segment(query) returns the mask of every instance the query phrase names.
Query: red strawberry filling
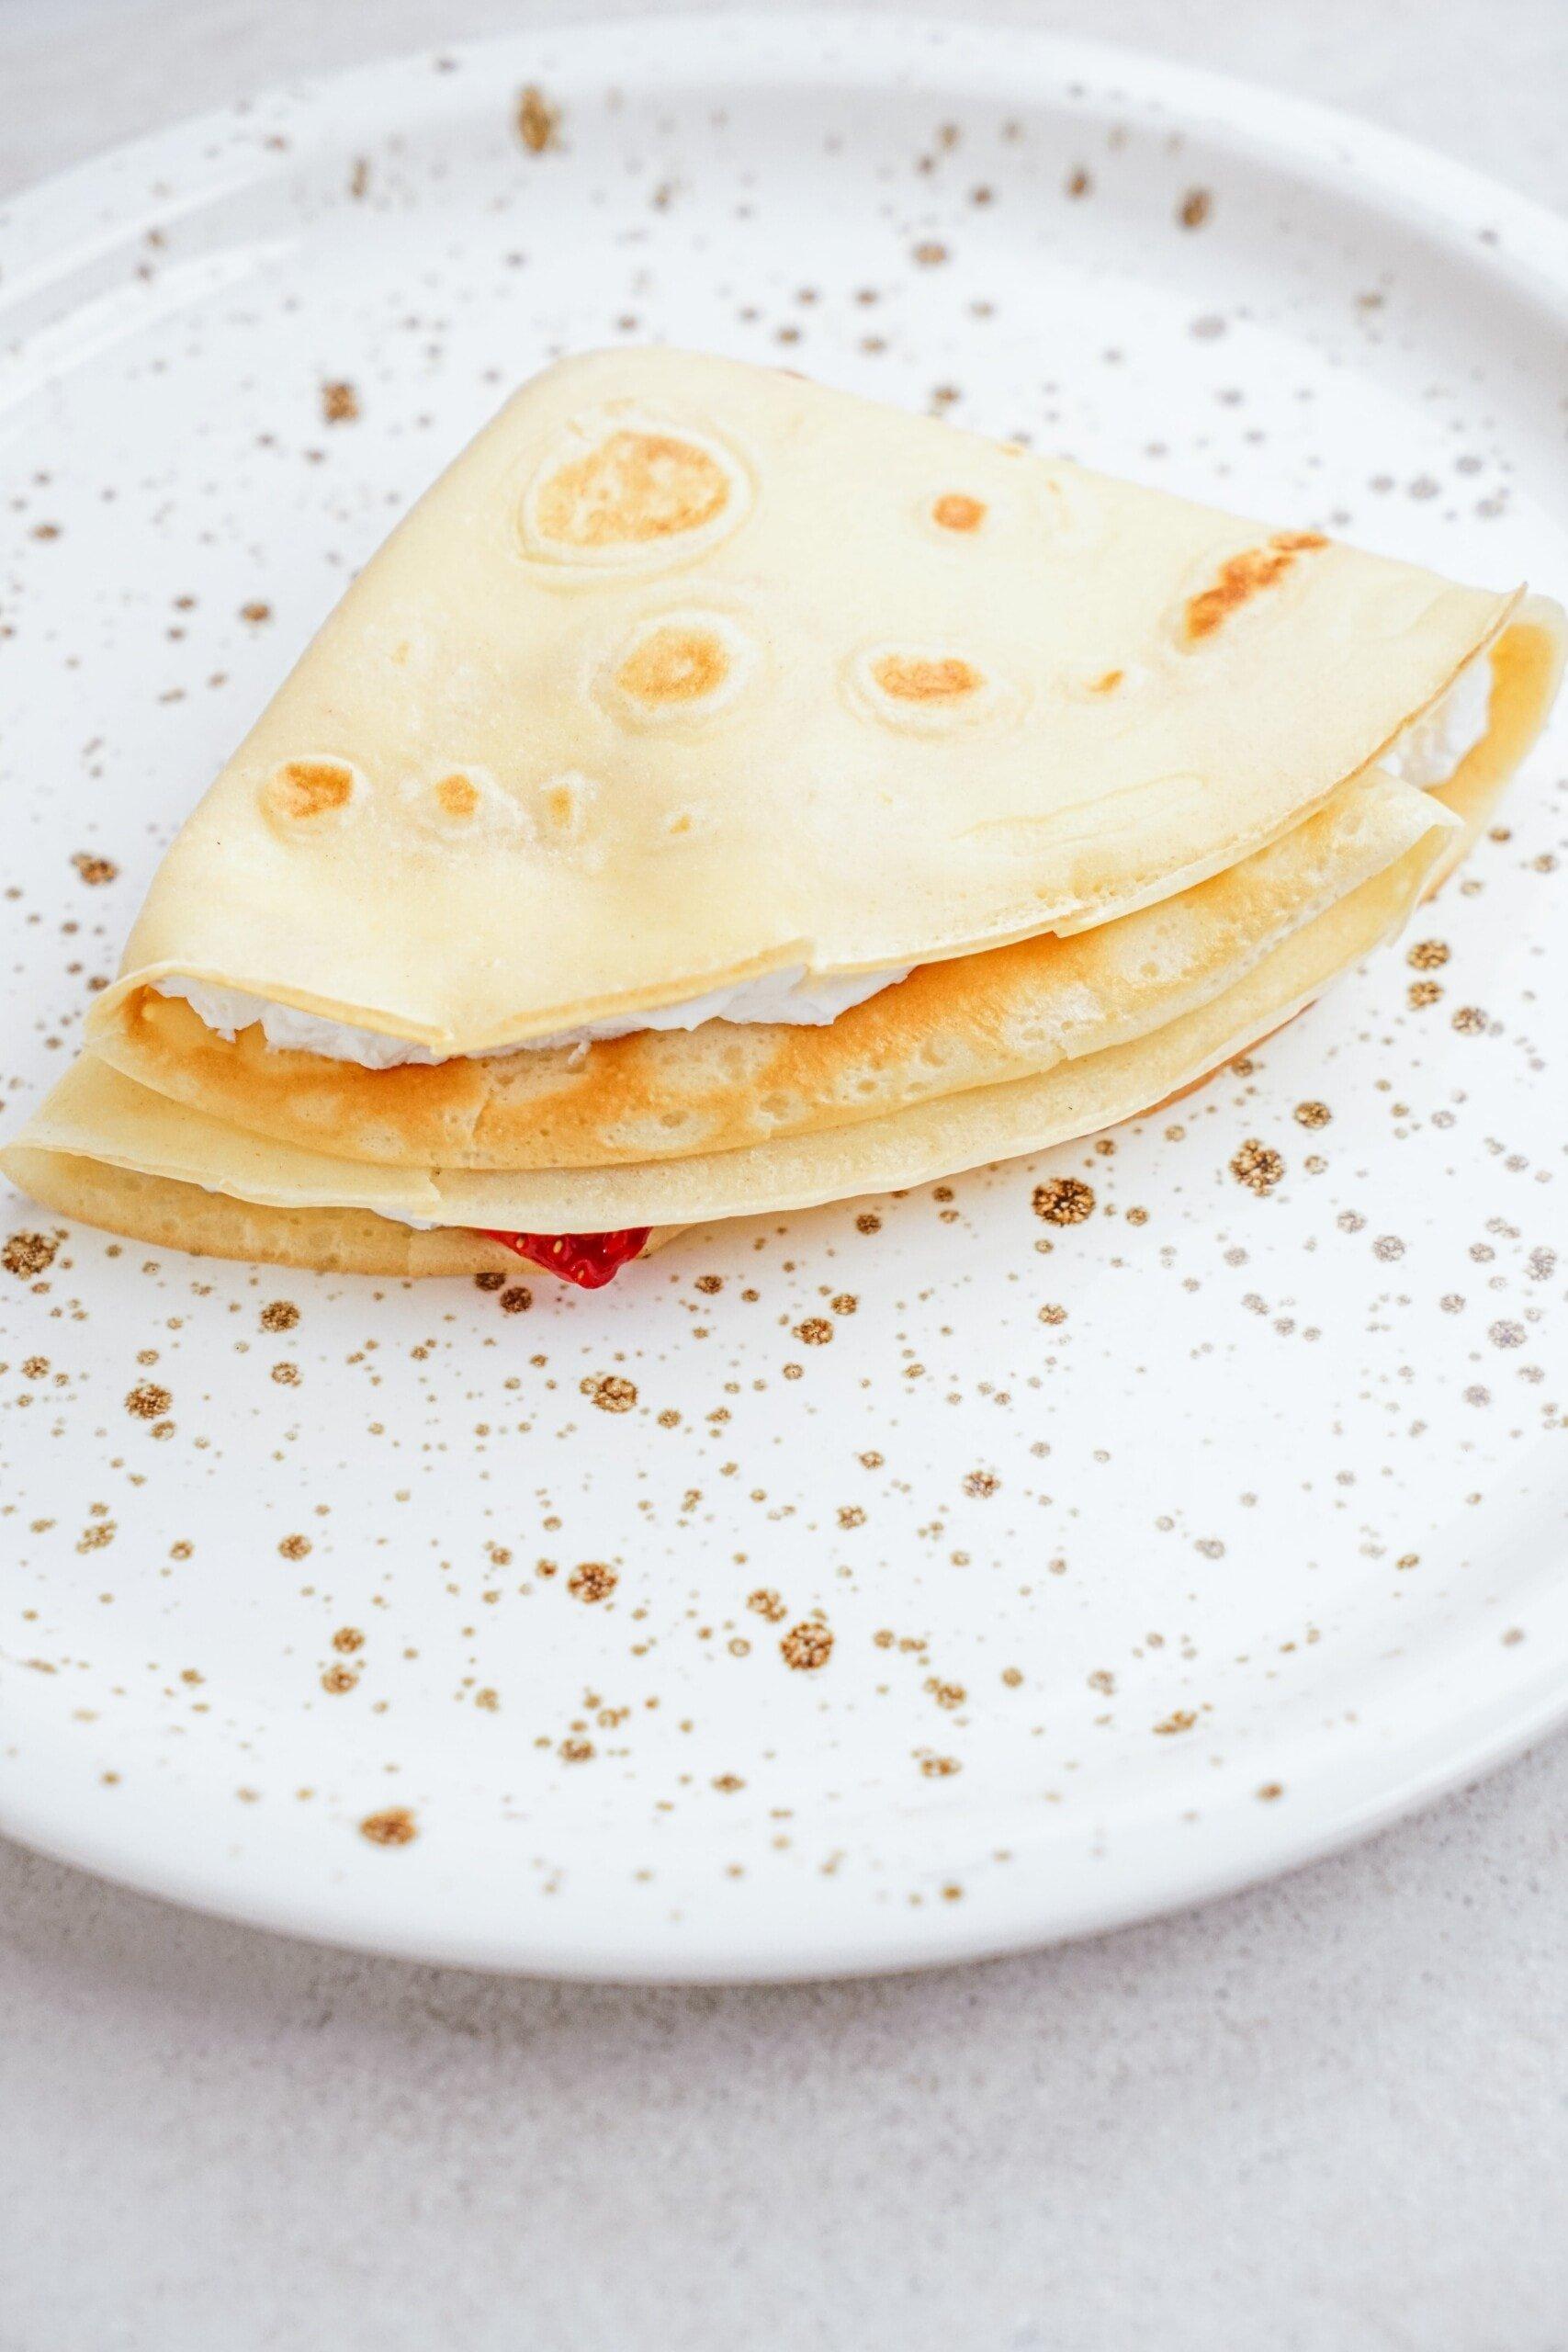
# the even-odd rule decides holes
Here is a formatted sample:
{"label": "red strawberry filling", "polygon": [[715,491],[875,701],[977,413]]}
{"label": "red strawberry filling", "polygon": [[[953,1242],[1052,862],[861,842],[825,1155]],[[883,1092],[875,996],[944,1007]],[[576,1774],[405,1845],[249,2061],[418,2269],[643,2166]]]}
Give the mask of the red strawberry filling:
{"label": "red strawberry filling", "polygon": [[535,1234],[480,1229],[489,1238],[527,1261],[547,1270],[579,1287],[592,1290],[611,1282],[622,1266],[637,1257],[649,1239],[650,1228],[644,1227],[590,1234]]}

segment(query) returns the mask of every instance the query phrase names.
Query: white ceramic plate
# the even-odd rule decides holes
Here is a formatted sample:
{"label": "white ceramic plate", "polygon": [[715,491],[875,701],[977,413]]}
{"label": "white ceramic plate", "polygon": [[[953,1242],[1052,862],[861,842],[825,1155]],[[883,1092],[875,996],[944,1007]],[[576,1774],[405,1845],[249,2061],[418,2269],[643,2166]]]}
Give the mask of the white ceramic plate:
{"label": "white ceramic plate", "polygon": [[[56,1242],[47,1268],[17,1243],[0,1277],[0,1702],[6,1821],[18,1838],[142,1887],[258,1922],[409,1954],[562,1973],[719,1979],[909,1965],[1083,1932],[1235,1885],[1341,1843],[1502,1756],[1565,1708],[1568,1373],[1562,1341],[1562,738],[1539,753],[1467,880],[1417,925],[1450,956],[1419,975],[1395,948],[1204,1093],[1113,1137],[894,1198],[694,1238],[600,1295],[319,1280],[145,1253],[5,1201],[4,1229]],[[1478,582],[1568,584],[1560,374],[1564,236],[1509,195],[1371,130],[1122,52],[913,23],[773,18],[626,24],[402,62],[260,102],[114,154],[19,201],[0,223],[5,477],[6,1128],[61,1066],[170,832],[362,558],[513,384],[560,350],[653,335],[773,361],[1270,517],[1327,527]],[[1055,1230],[1030,1205],[1043,1167],[1088,1181],[1097,1213]],[[1281,1153],[1284,1181],[1259,1197],[1229,1172],[1250,1137]]]}

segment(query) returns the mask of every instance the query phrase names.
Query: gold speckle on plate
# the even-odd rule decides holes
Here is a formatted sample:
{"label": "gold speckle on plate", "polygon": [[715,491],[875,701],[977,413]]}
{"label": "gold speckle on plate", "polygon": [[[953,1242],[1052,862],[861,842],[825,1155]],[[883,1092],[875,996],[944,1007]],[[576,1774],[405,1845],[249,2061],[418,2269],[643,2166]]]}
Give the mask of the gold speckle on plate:
{"label": "gold speckle on plate", "polygon": [[360,1834],[372,1844],[382,1847],[400,1847],[412,1843],[419,1833],[413,1812],[408,1807],[395,1806],[363,1816],[359,1824]]}

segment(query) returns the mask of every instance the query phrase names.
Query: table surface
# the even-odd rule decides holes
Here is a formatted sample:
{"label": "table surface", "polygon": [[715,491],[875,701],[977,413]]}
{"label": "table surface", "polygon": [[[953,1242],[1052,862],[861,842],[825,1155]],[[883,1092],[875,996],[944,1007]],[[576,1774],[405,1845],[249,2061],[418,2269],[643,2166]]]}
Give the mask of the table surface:
{"label": "table surface", "polygon": [[[1204,1911],[1048,1954],[917,1978],[797,1988],[680,1993],[555,1986],[355,1958],[196,1918],[0,1845],[0,2352],[1115,2352],[1156,2335],[1163,2352],[1560,2352],[1568,2338],[1568,2245],[1559,2185],[1568,2149],[1562,2040],[1568,2026],[1568,1739],[1354,1853]],[[986,0],[982,14],[1145,46],[1348,107],[1463,157],[1551,203],[1568,203],[1568,12],[1547,0]],[[533,0],[4,0],[0,7],[0,190],[299,70],[589,12]]]}

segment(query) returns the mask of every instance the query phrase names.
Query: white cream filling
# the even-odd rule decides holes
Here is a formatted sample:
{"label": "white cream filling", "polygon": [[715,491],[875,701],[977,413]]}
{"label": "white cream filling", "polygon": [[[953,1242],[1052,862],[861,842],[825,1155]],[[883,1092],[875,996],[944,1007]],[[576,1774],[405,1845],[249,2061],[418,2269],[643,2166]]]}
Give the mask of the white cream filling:
{"label": "white cream filling", "polygon": [[1488,731],[1493,671],[1490,656],[1483,653],[1461,669],[1447,694],[1405,729],[1378,763],[1382,769],[1403,781],[1424,790],[1448,783],[1464,759]]}
{"label": "white cream filling", "polygon": [[[647,1031],[692,1030],[716,1021],[739,1024],[829,1025],[845,1012],[907,978],[908,967],[839,978],[810,978],[805,966],[795,966],[671,1005],[606,1018],[569,1030],[484,1049],[472,1058],[491,1058],[519,1050],[584,1049],[592,1043]],[[231,988],[175,974],[154,984],[158,994],[186,1000],[207,1028],[231,1041],[239,1030],[259,1023],[267,1045],[380,1070],[409,1065],[433,1066],[452,1057],[426,1046],[301,1011]],[[1466,664],[1445,696],[1405,729],[1379,762],[1389,774],[1423,790],[1445,784],[1487,731],[1493,669],[1485,654]]]}
{"label": "white cream filling", "polygon": [[[484,1049],[471,1058],[491,1058],[519,1050],[584,1049],[590,1043],[650,1030],[694,1029],[714,1020],[748,1024],[827,1025],[842,1012],[908,977],[908,967],[839,978],[808,978],[805,966],[796,966],[674,1004],[606,1018],[577,1028]],[[288,1007],[233,989],[177,975],[155,982],[156,993],[186,999],[206,1026],[231,1041],[240,1029],[260,1023],[268,1046],[382,1069],[411,1064],[432,1066],[452,1057],[423,1045]]]}

